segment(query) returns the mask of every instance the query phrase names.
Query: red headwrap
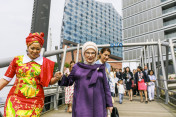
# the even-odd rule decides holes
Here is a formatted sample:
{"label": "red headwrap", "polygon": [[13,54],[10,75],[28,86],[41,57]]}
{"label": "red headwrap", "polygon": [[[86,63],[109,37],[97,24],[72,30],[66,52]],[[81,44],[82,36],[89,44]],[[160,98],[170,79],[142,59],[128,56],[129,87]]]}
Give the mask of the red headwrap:
{"label": "red headwrap", "polygon": [[30,33],[28,37],[26,39],[26,44],[27,46],[31,45],[31,44],[36,42],[39,43],[40,43],[41,47],[42,47],[44,43],[44,38],[43,40],[44,34],[42,31],[40,34],[37,32],[35,33]]}

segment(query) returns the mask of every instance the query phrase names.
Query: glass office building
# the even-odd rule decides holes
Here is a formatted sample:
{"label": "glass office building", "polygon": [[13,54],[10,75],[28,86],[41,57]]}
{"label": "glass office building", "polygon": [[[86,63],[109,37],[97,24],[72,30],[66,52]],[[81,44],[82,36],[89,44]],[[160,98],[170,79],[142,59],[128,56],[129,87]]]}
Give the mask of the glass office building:
{"label": "glass office building", "polygon": [[[160,40],[163,41],[167,39],[176,38],[176,1],[174,0],[123,0],[123,42],[125,43],[146,42],[147,40],[151,41],[152,38],[154,41],[158,41],[158,39],[162,39]],[[127,60],[138,59],[141,53],[141,51],[140,47],[126,47],[128,48],[124,48],[124,59]],[[165,54],[165,49],[163,49],[163,50]]]}
{"label": "glass office building", "polygon": [[[122,19],[121,17],[114,8],[112,4],[108,3],[103,3],[93,0],[66,0],[65,2],[64,15],[63,20],[61,37],[62,41],[61,44],[70,42],[71,43],[78,43],[82,44],[88,41],[92,41],[96,43],[97,44],[110,44],[118,42],[122,42]],[[122,58],[122,48],[111,48],[111,54]]]}

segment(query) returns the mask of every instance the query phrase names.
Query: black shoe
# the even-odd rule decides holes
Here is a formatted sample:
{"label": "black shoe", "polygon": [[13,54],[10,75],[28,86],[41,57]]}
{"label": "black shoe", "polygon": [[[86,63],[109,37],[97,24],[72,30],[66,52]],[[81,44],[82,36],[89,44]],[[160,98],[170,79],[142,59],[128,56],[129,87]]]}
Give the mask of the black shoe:
{"label": "black shoe", "polygon": [[146,105],[148,102],[149,101],[145,101]]}

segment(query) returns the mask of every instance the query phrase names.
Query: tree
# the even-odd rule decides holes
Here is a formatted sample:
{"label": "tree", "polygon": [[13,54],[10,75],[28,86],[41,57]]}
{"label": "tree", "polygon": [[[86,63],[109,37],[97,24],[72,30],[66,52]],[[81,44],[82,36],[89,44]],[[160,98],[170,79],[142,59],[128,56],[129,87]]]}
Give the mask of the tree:
{"label": "tree", "polygon": [[59,64],[55,62],[54,71],[54,73],[58,71],[59,71],[58,65]]}
{"label": "tree", "polygon": [[70,66],[70,64],[66,62],[64,65],[64,67],[69,68]]}

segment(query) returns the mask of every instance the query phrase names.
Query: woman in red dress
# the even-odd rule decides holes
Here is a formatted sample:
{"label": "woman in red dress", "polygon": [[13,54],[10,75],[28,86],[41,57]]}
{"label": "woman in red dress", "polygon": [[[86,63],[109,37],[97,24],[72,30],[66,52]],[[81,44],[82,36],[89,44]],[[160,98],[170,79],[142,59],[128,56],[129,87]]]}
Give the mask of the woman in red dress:
{"label": "woman in red dress", "polygon": [[27,54],[25,55],[20,56],[16,56],[10,64],[5,74],[0,80],[0,90],[1,90],[11,81],[15,74],[16,74],[16,80],[7,97],[6,103],[4,109],[4,117],[39,117],[44,105],[44,92],[43,87],[47,87],[50,83],[50,85],[55,84],[58,80],[57,75],[59,74],[56,72],[53,78],[53,72],[55,63],[52,61],[48,59],[41,56],[40,53],[42,47],[44,43],[44,38],[43,40],[44,34],[42,33],[30,33],[28,37],[26,39],[27,50]]}

